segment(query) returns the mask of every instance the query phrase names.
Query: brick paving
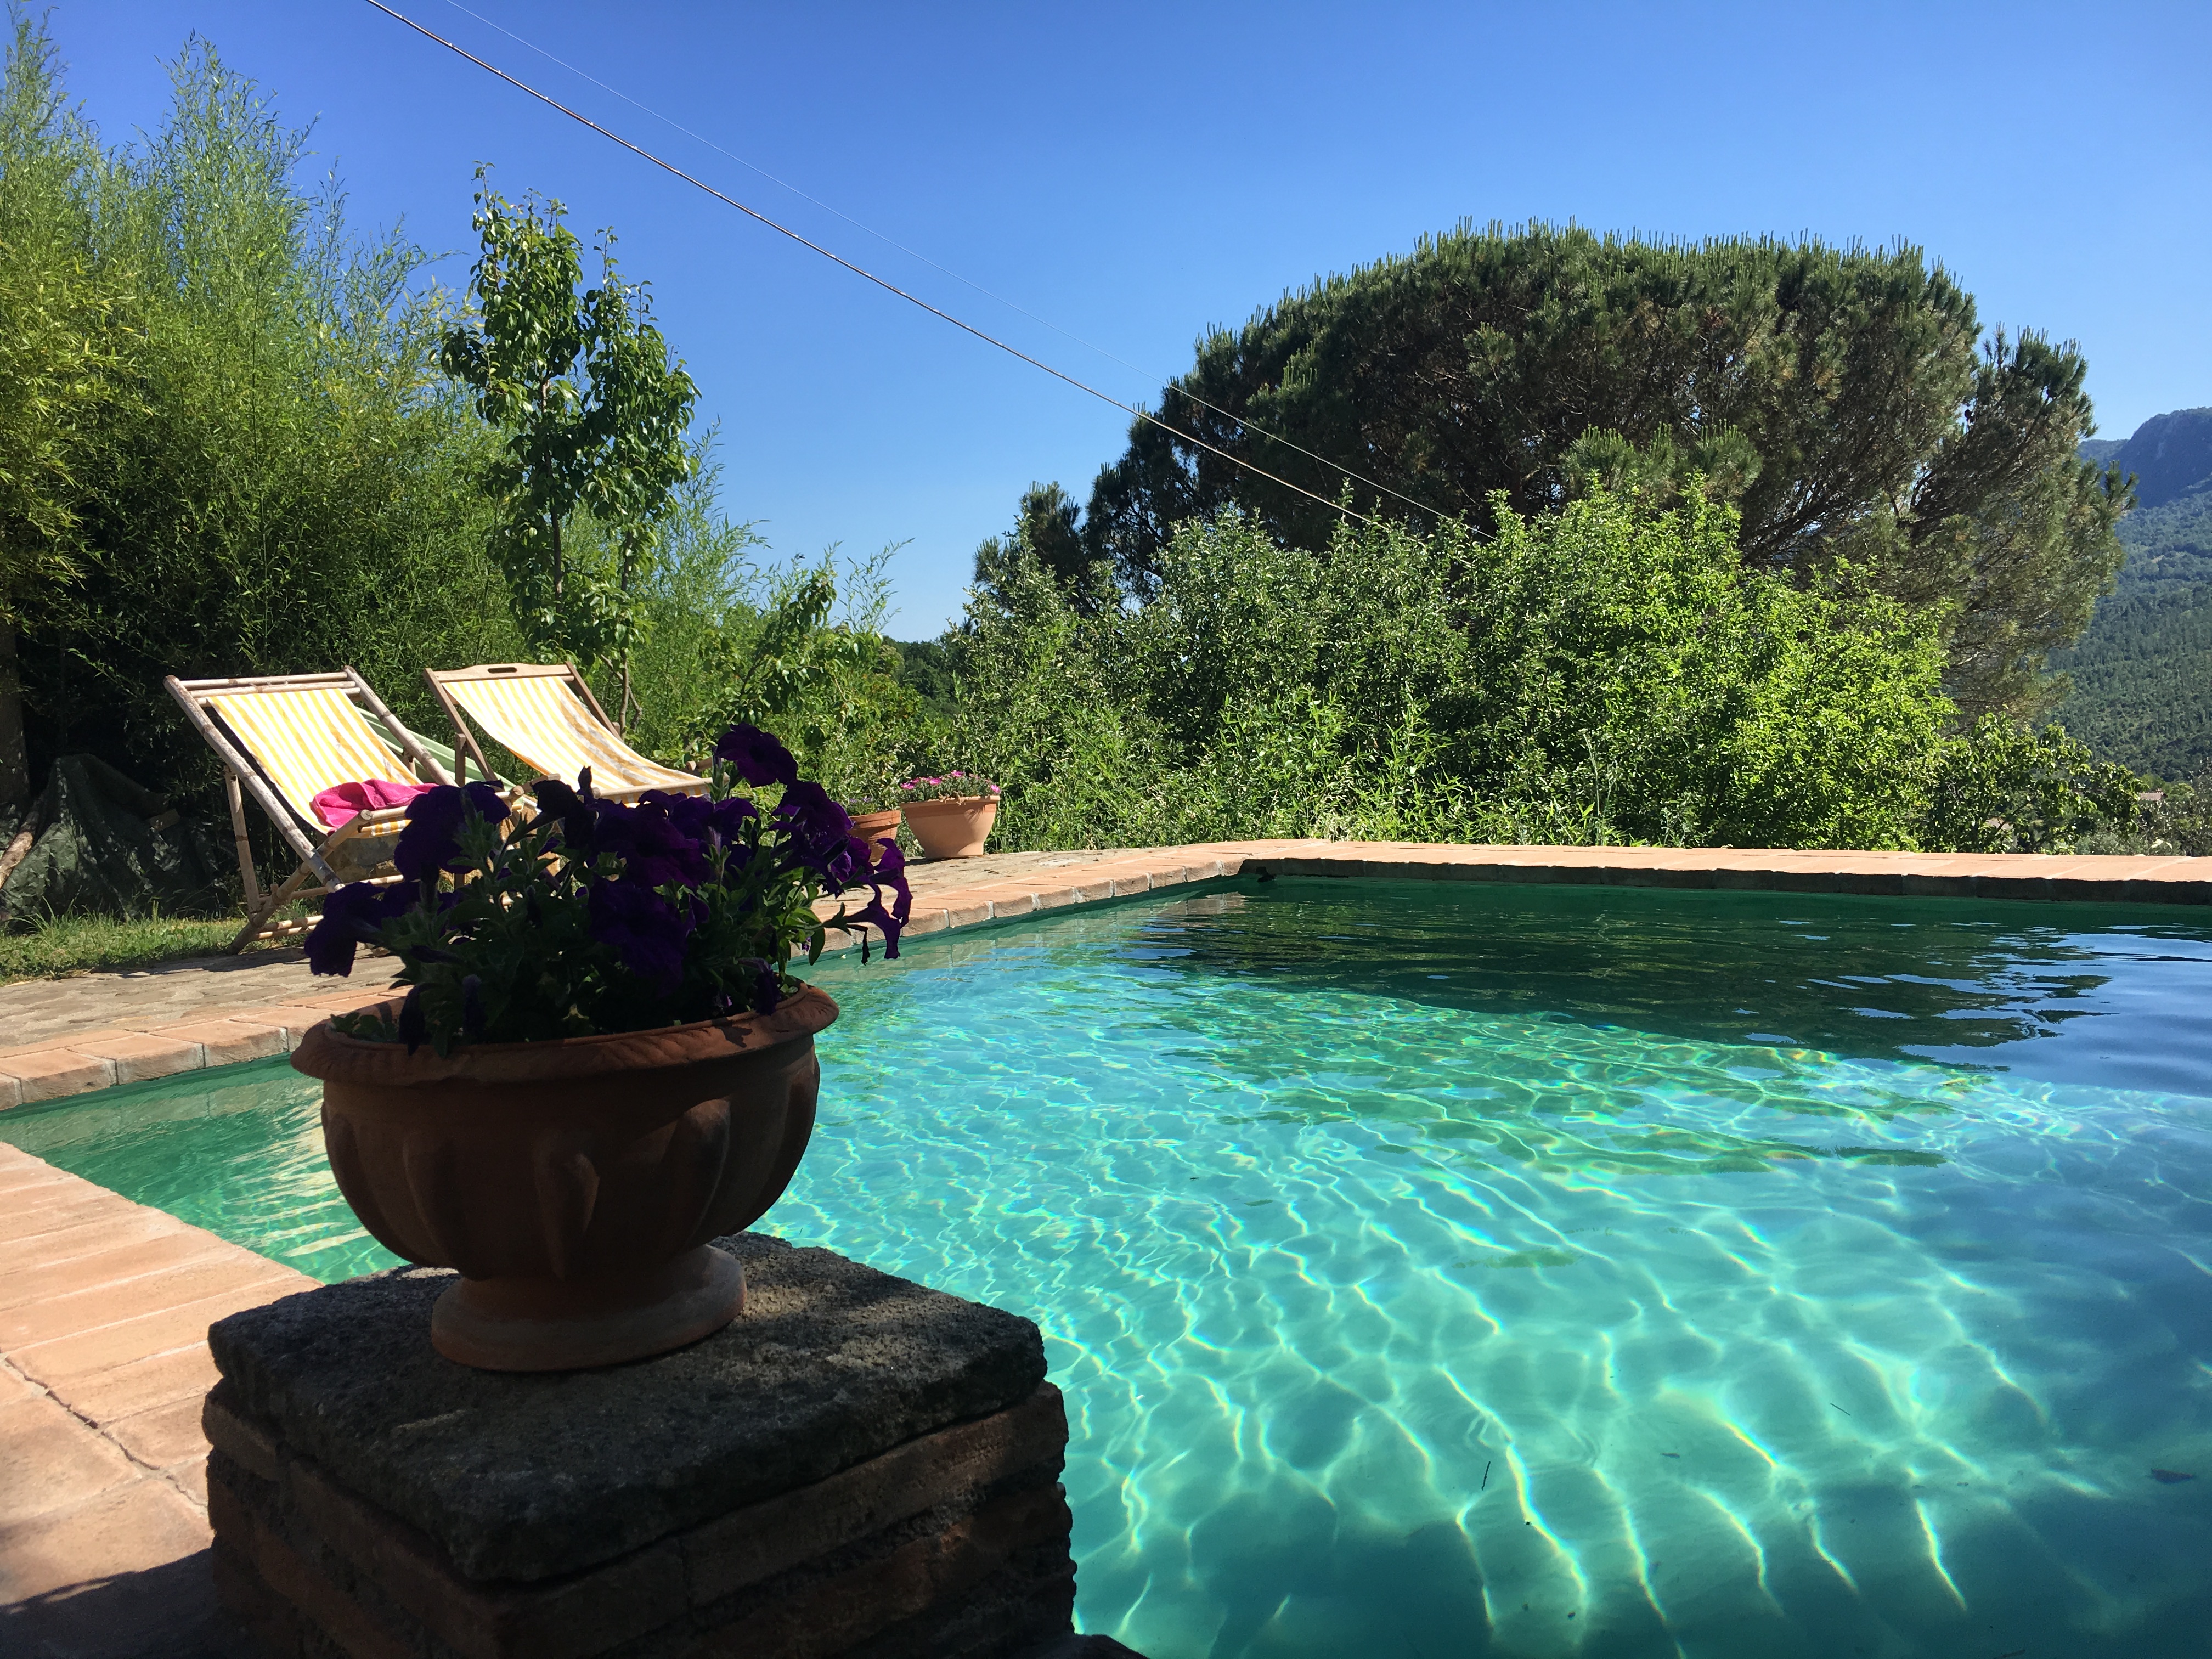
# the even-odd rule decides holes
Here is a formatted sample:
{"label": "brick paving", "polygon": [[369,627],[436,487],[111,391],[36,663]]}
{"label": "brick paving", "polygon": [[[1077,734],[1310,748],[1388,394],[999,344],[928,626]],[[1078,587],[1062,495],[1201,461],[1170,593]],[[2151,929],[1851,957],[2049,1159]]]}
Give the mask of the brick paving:
{"label": "brick paving", "polygon": [[[0,1144],[0,1651],[73,1659],[201,1652],[198,1625],[211,1608],[201,1401],[216,1375],[204,1339],[211,1320],[313,1285],[303,1276]],[[925,934],[1240,874],[1579,884],[2129,902],[2212,903],[2212,860],[1701,849],[1486,847],[1271,841],[1147,849],[997,855],[914,867],[914,933]],[[0,1108],[289,1051],[319,1018],[384,997],[395,963],[366,957],[346,982],[313,977],[295,950],[0,987]]]}
{"label": "brick paving", "polygon": [[216,1376],[204,1341],[210,1321],[313,1285],[311,1279],[0,1144],[0,1652],[73,1659],[197,1654],[215,1605],[209,1568],[202,1400]]}
{"label": "brick paving", "polygon": [[314,977],[297,949],[173,963],[127,973],[95,973],[0,986],[0,1109],[289,1051],[311,1026],[334,1012],[380,999],[398,964],[392,958],[364,957],[349,980]]}
{"label": "brick paving", "polygon": [[[94,973],[0,987],[0,1109],[147,1079],[289,1052],[321,1018],[384,999],[398,964],[391,958],[363,955],[347,980],[316,977],[296,948],[179,962],[125,973]],[[1163,853],[1078,852],[997,855],[914,867],[915,931],[918,933],[1235,872],[1238,858],[1215,849],[1172,849]]]}

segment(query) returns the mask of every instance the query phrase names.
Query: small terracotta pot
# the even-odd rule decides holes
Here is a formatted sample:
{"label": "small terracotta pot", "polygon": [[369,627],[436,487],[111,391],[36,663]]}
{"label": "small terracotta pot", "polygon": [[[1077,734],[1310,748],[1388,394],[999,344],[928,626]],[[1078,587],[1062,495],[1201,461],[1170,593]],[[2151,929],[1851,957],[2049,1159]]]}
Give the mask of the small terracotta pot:
{"label": "small terracotta pot", "polygon": [[902,808],[907,828],[913,833],[927,857],[933,860],[981,855],[998,810],[997,797],[975,796],[909,802]]}
{"label": "small terracotta pot", "polygon": [[403,1260],[457,1269],[462,1277],[435,1304],[430,1339],[444,1356],[485,1370],[545,1371],[610,1364],[679,1347],[719,1329],[742,1311],[744,1285],[739,1264],[706,1241],[750,1226],[781,1196],[811,1137],[820,1073],[812,1038],[838,1015],[828,994],[809,987],[774,1012],[645,1031],[556,1041],[465,1046],[449,1056],[339,1036],[326,1021],[312,1028],[292,1059],[295,1068],[323,1081],[325,1145],[341,1192],[369,1233]]}
{"label": "small terracotta pot", "polygon": [[901,809],[895,808],[889,811],[854,816],[852,819],[854,834],[868,844],[872,866],[880,862],[883,849],[878,843],[884,837],[895,840],[902,816]]}

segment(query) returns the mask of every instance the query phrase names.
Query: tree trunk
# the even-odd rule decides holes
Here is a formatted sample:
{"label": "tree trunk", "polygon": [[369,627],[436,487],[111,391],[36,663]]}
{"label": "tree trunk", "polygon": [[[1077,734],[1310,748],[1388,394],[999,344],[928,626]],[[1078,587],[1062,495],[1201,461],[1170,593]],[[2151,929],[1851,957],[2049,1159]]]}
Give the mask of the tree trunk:
{"label": "tree trunk", "polygon": [[31,797],[31,784],[25,740],[21,678],[15,630],[12,624],[0,619],[0,812],[19,812],[28,806]]}
{"label": "tree trunk", "polygon": [[[625,738],[633,718],[634,702],[632,690],[632,651],[625,633],[621,670],[621,696],[618,716],[618,730]],[[619,584],[626,615],[628,611],[632,576],[632,553],[634,544],[630,537],[625,534],[623,544]]]}

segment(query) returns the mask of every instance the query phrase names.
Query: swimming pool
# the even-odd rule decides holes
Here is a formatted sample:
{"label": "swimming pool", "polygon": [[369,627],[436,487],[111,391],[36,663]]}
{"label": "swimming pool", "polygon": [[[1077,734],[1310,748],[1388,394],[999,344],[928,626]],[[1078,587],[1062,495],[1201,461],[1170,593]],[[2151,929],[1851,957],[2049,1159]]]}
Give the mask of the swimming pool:
{"label": "swimming pool", "polygon": [[[769,1230],[1036,1317],[1070,1407],[1080,1621],[1161,1659],[1395,1655],[2156,1656],[2212,1652],[2212,918],[2181,910],[1282,879],[918,941],[896,965],[826,962],[816,975],[846,1009],[825,1039],[823,1122]],[[385,1264],[330,1188],[314,1131],[314,1085],[268,1063],[0,1115],[0,1138],[327,1279]]]}

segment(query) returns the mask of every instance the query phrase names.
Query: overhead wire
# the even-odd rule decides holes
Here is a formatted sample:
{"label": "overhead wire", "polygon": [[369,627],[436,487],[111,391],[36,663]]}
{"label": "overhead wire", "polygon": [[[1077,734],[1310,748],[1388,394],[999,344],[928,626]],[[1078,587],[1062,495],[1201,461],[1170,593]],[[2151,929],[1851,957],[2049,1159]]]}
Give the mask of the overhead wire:
{"label": "overhead wire", "polygon": [[667,126],[891,247],[1042,326],[1140,376],[1167,383],[1169,392],[1242,427],[1247,431],[1291,450],[1360,483],[1436,517],[1437,509],[1304,447],[1243,416],[1214,404],[1063,326],[913,248],[689,127],[457,0],[445,0],[447,5]]}
{"label": "overhead wire", "polygon": [[665,172],[846,270],[969,335],[1081,392],[1232,465],[1363,524],[1372,525],[1375,520],[1184,431],[1138,405],[1128,404],[992,335],[872,272],[734,198],[441,35],[380,0],[365,0],[368,4],[476,66]]}

